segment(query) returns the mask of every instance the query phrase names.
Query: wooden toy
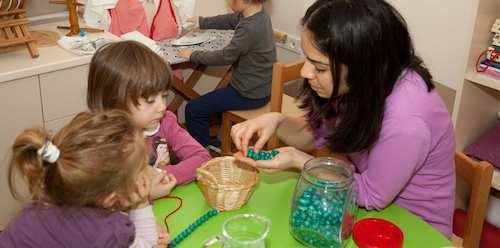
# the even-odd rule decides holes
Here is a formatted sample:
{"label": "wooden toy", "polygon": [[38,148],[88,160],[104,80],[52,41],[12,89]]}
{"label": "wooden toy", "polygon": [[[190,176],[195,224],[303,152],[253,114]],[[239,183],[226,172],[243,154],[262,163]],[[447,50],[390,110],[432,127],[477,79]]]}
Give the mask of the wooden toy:
{"label": "wooden toy", "polygon": [[30,34],[27,28],[29,22],[25,15],[26,11],[24,7],[24,0],[9,0],[5,1],[0,1],[0,48],[13,47],[13,46],[26,45],[29,52],[32,58],[35,58],[39,56],[36,41]]}

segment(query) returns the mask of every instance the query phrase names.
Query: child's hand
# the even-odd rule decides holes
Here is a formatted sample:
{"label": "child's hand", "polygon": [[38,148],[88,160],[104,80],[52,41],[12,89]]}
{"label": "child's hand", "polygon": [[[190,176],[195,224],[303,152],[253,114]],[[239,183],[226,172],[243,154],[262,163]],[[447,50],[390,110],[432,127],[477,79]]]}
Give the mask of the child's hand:
{"label": "child's hand", "polygon": [[150,191],[150,198],[155,199],[168,195],[171,191],[176,185],[177,181],[175,177],[174,176],[170,174],[166,174],[162,172],[157,172],[153,177],[151,183],[152,181],[152,185]]}
{"label": "child's hand", "polygon": [[166,229],[162,226],[161,225],[157,225],[158,240],[156,245],[153,247],[158,248],[163,248],[167,246],[170,241],[170,236]]}
{"label": "child's hand", "polygon": [[147,171],[144,171],[144,172],[140,174],[136,183],[136,191],[131,194],[130,196],[126,197],[121,197],[120,199],[120,203],[122,207],[127,208],[141,208],[146,206],[149,204],[148,199],[148,194],[149,194],[151,190],[151,186],[149,178]]}
{"label": "child's hand", "polygon": [[190,24],[192,24],[188,27],[191,29],[195,29],[199,28],[199,16],[194,16],[189,18],[185,21]]}
{"label": "child's hand", "polygon": [[183,58],[190,59],[191,56],[193,52],[191,49],[182,49],[176,54],[179,56]]}

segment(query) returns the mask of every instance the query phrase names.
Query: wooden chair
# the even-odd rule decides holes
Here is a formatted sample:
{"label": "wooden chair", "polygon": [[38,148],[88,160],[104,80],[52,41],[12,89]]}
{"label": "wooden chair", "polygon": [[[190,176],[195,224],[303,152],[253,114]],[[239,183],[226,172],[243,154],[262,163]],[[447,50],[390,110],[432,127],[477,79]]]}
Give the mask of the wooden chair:
{"label": "wooden chair", "polygon": [[[281,112],[293,117],[304,116],[304,111],[299,108],[294,98],[282,93],[283,89],[284,83],[295,80],[300,79],[300,71],[305,61],[300,61],[288,64],[284,64],[280,62],[275,63],[273,67],[271,97],[270,102],[266,105],[257,109],[242,111],[230,111],[223,113],[221,133],[221,145],[222,155],[231,155],[231,145],[232,143],[230,133],[232,125],[246,120],[255,118],[263,114],[271,112]],[[268,149],[274,148],[279,146],[279,139],[275,136],[268,141]]]}
{"label": "wooden chair", "polygon": [[462,245],[465,248],[475,248],[479,247],[483,224],[485,218],[493,171],[493,167],[490,163],[483,161],[477,162],[460,152],[455,154],[456,176],[464,179],[466,183],[470,184],[471,188],[471,192],[468,205],[463,238]]}

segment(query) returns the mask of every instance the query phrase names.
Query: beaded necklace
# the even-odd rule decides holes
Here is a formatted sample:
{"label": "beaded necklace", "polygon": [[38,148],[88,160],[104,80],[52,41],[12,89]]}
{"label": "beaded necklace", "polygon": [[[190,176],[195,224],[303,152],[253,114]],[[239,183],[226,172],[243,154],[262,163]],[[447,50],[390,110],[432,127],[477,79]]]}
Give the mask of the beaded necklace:
{"label": "beaded necklace", "polygon": [[173,248],[175,247],[192,233],[200,226],[211,218],[215,216],[220,212],[216,209],[212,209],[197,219],[185,229],[169,243],[168,248]]}
{"label": "beaded necklace", "polygon": [[[200,226],[211,218],[217,215],[220,212],[216,209],[211,209],[208,211],[203,215],[198,218],[193,222],[170,242],[167,247],[169,248],[173,248],[175,247],[192,233]],[[166,196],[168,197],[164,197],[164,199],[173,199],[177,200],[179,204],[178,205],[173,211],[166,215],[164,219],[164,223],[166,227],[168,232],[170,233],[169,227],[167,221],[167,219],[181,208],[183,204],[183,202],[182,198],[175,196]]]}

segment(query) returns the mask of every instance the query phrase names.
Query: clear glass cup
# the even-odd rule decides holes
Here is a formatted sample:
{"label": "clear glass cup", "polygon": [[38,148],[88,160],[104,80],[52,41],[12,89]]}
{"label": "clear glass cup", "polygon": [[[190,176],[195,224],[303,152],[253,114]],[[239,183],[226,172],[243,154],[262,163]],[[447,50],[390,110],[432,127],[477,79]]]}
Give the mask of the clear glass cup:
{"label": "clear glass cup", "polygon": [[230,218],[223,223],[222,234],[214,237],[204,242],[203,247],[209,247],[217,243],[221,243],[224,248],[266,248],[266,240],[272,223],[265,217],[255,214],[240,214]]}
{"label": "clear glass cup", "polygon": [[355,193],[353,185],[353,175],[354,169],[353,165],[330,157],[314,158],[306,163],[296,186],[292,202],[292,209],[290,217],[290,229],[293,236],[299,241],[309,247],[343,247],[351,233],[357,211],[357,207]]}

